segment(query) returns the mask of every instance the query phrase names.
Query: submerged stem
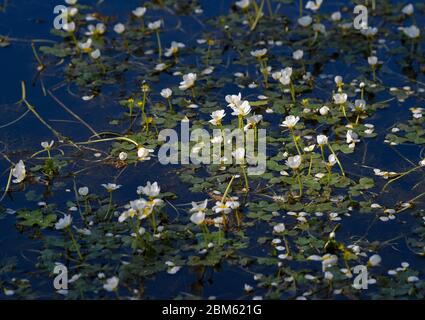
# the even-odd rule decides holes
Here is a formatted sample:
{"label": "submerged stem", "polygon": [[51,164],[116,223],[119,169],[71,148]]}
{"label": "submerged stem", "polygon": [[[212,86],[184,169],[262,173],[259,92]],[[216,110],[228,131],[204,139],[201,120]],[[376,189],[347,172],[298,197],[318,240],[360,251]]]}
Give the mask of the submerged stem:
{"label": "submerged stem", "polygon": [[160,36],[159,31],[156,31],[157,42],[158,44],[158,48],[159,62],[163,61],[162,60],[162,48]]}

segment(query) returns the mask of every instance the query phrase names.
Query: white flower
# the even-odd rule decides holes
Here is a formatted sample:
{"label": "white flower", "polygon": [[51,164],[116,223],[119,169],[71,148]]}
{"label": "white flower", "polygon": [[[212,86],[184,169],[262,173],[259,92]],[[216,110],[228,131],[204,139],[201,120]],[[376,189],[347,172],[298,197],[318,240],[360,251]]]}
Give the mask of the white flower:
{"label": "white flower", "polygon": [[329,107],[325,106],[324,106],[319,109],[319,113],[323,116],[327,115],[328,114],[330,110]]}
{"label": "white flower", "polygon": [[303,50],[297,50],[295,51],[294,51],[292,55],[294,60],[299,60],[303,58]]}
{"label": "white flower", "polygon": [[252,292],[253,291],[253,287],[247,284],[244,284],[244,291],[247,292]]}
{"label": "white flower", "polygon": [[148,23],[148,28],[153,31],[157,30],[161,27],[162,21],[160,20],[158,20],[151,23]]}
{"label": "white flower", "polygon": [[315,11],[319,10],[323,1],[324,0],[317,0],[313,1],[308,1],[305,7],[307,9],[311,9],[309,10]]}
{"label": "white flower", "polygon": [[170,56],[177,54],[180,48],[184,48],[186,46],[183,43],[172,41],[171,46],[170,48],[166,49],[166,53],[165,51],[164,56],[168,57],[172,57]]}
{"label": "white flower", "polygon": [[346,138],[346,143],[348,144],[355,143],[359,141],[358,139],[358,135],[350,129],[350,130],[347,131]]}
{"label": "white flower", "polygon": [[20,183],[25,179],[26,175],[26,169],[23,161],[21,159],[15,166],[13,170],[12,169],[12,174],[15,178],[12,182],[17,184]]}
{"label": "white flower", "polygon": [[410,276],[407,278],[407,282],[411,283],[419,281],[419,278],[415,276]]}
{"label": "white flower", "polygon": [[329,155],[328,160],[330,166],[334,166],[337,162],[337,159],[335,155],[334,154],[330,154],[332,155]]}
{"label": "white flower", "polygon": [[208,67],[203,70],[202,70],[201,74],[204,75],[208,75],[213,73],[214,69],[215,68],[211,66],[209,67]]}
{"label": "white flower", "polygon": [[138,195],[143,194],[149,197],[155,197],[159,195],[160,193],[160,187],[159,187],[157,182],[154,182],[152,185],[150,181],[148,181],[145,187],[143,187],[139,186],[137,190]]}
{"label": "white flower", "polygon": [[114,31],[118,34],[123,34],[121,33],[125,32],[125,25],[121,23],[117,23],[114,27]]}
{"label": "white flower", "polygon": [[142,147],[140,147],[137,152],[138,157],[139,161],[144,161],[149,160],[151,159],[150,154],[151,153],[155,151],[153,149],[149,149]]}
{"label": "white flower", "polygon": [[232,115],[238,116],[242,116],[244,117],[248,115],[251,111],[251,107],[249,102],[245,100],[239,106],[232,108],[233,110]]}
{"label": "white flower", "polygon": [[377,34],[378,30],[376,27],[370,27],[370,26],[366,29],[361,29],[360,31],[363,35],[368,37],[372,37]]}
{"label": "white flower", "polygon": [[334,276],[331,272],[327,271],[326,271],[324,275],[324,278],[327,280],[333,280]]}
{"label": "white flower", "polygon": [[307,260],[314,261],[321,261],[322,263],[322,271],[326,273],[326,269],[333,266],[337,263],[338,259],[338,258],[336,255],[326,254],[323,256],[313,255],[308,257]]}
{"label": "white flower", "polygon": [[261,115],[254,115],[248,118],[247,119],[247,125],[244,127],[244,131],[246,131],[251,128],[252,128],[257,125],[261,120],[262,122],[263,116]]}
{"label": "white flower", "polygon": [[222,225],[223,225],[224,220],[223,217],[218,217],[213,219],[214,225],[214,226],[218,228]]}
{"label": "white flower", "polygon": [[324,25],[320,23],[317,23],[313,24],[313,30],[318,33],[326,34],[326,29]]}
{"label": "white flower", "polygon": [[304,16],[298,19],[298,24],[302,26],[303,27],[308,27],[312,22],[312,17],[310,16]]}
{"label": "white flower", "polygon": [[122,213],[118,219],[119,222],[123,222],[127,219],[129,218],[138,217],[141,221],[141,219],[145,219],[152,212],[153,208],[152,206],[148,206],[148,202],[144,199],[138,199],[130,202],[128,210]]}
{"label": "white flower", "polygon": [[104,289],[109,292],[112,292],[116,290],[118,286],[119,282],[119,278],[115,276],[106,280],[106,282],[103,286]]}
{"label": "white flower", "polygon": [[376,254],[374,255],[373,255],[369,258],[368,265],[369,265],[373,267],[379,265],[382,260],[380,256]]}
{"label": "white flower", "polygon": [[90,52],[91,50],[91,48],[93,41],[91,38],[88,38],[86,42],[79,42],[78,45],[81,50],[82,48],[82,51],[86,52]]}
{"label": "white flower", "polygon": [[233,152],[232,153],[232,154],[235,159],[237,163],[242,163],[244,161],[245,157],[245,149],[243,147],[239,147]]}
{"label": "white flower", "polygon": [[54,141],[53,139],[50,143],[46,141],[41,143],[41,146],[45,149],[51,149],[54,143]]}
{"label": "white flower", "polygon": [[120,222],[122,222],[129,218],[133,218],[136,217],[140,220],[146,219],[153,211],[155,207],[156,206],[160,206],[164,204],[163,200],[159,199],[154,199],[150,201],[146,201],[145,199],[138,199],[130,202],[129,206],[125,207],[129,209],[121,214],[118,220]]}
{"label": "white flower", "polygon": [[267,49],[259,49],[257,50],[251,51],[250,54],[255,57],[258,58],[260,58],[266,55],[267,53]]}
{"label": "white flower", "polygon": [[408,4],[402,8],[402,13],[403,13],[410,16],[411,15],[414,13],[414,7],[411,3],[409,4]]}
{"label": "white flower", "polygon": [[282,73],[281,71],[277,71],[272,73],[272,78],[277,81],[282,77]]}
{"label": "white flower", "polygon": [[327,144],[328,142],[328,137],[324,135],[318,135],[317,138],[317,142],[319,146],[322,146]]}
{"label": "white flower", "polygon": [[115,183],[110,183],[106,184],[102,184],[101,186],[103,186],[108,192],[112,192],[119,189],[120,187],[121,189],[121,185],[113,184]]}
{"label": "white flower", "polygon": [[81,187],[78,189],[78,193],[80,196],[84,196],[83,197],[88,195],[89,191],[89,188],[87,187]]}
{"label": "white flower", "polygon": [[299,121],[301,119],[297,116],[290,115],[285,118],[285,122],[284,120],[281,125],[282,127],[286,127],[290,129],[294,128]]}
{"label": "white flower", "polygon": [[348,101],[347,100],[348,97],[346,93],[335,93],[333,97],[335,104],[344,104]]}
{"label": "white flower", "polygon": [[293,157],[288,157],[288,159],[286,161],[286,165],[291,168],[295,170],[299,168],[301,164],[302,160],[301,156],[299,155],[297,155]]}
{"label": "white flower", "polygon": [[371,56],[369,57],[368,58],[368,64],[372,66],[376,66],[374,65],[378,64],[378,58],[375,56]]}
{"label": "white flower", "polygon": [[168,269],[167,268],[167,273],[170,274],[175,274],[182,268],[179,266],[175,266],[173,267],[172,267]]}
{"label": "white flower", "polygon": [[242,100],[241,93],[237,94],[239,95],[227,95],[225,98],[226,102],[228,103],[228,107],[233,108],[231,109],[238,107],[240,104],[241,106]]}
{"label": "white flower", "polygon": [[236,6],[242,9],[244,9],[248,8],[248,7],[250,4],[250,0],[239,0],[241,1],[236,1]]}
{"label": "white flower", "polygon": [[64,215],[64,217],[59,219],[59,220],[55,225],[55,229],[57,230],[61,230],[66,228],[70,226],[72,222],[72,218],[71,215]]}
{"label": "white flower", "polygon": [[333,13],[332,13],[331,17],[332,21],[340,21],[342,17],[341,14],[341,12],[337,11]]}
{"label": "white flower", "polygon": [[281,72],[281,78],[280,76],[279,80],[283,85],[289,85],[291,81],[292,72],[293,72],[292,68],[291,67],[287,67],[279,72]]}
{"label": "white flower", "polygon": [[71,5],[75,5],[77,2],[77,0],[65,0],[65,3]]}
{"label": "white flower", "polygon": [[285,231],[285,227],[284,223],[280,223],[278,224],[273,227],[273,231],[277,233],[281,233]]}
{"label": "white flower", "polygon": [[407,37],[414,39],[414,38],[418,38],[420,35],[420,29],[414,25],[413,25],[409,27],[401,28],[401,29]]}
{"label": "white flower", "polygon": [[166,69],[167,67],[168,66],[164,63],[160,63],[156,65],[154,69],[157,71],[161,72],[162,71]]}
{"label": "white flower", "polygon": [[96,60],[100,58],[101,54],[100,50],[98,49],[94,50],[94,51],[90,53],[91,57]]}
{"label": "white flower", "polygon": [[225,115],[225,110],[218,110],[216,111],[215,111],[210,115],[212,119],[208,121],[212,124],[215,125],[217,125],[216,126],[221,124],[222,119],[224,118],[226,114]]}
{"label": "white flower", "polygon": [[75,23],[73,22],[69,23],[67,23],[62,26],[63,30],[69,32],[69,33],[73,33],[75,31],[76,27]]}
{"label": "white flower", "polygon": [[218,201],[212,209],[215,213],[220,213],[222,212],[226,214],[230,213],[231,211],[230,203],[228,201],[225,203]]}
{"label": "white flower", "polygon": [[191,203],[192,207],[190,210],[190,212],[194,212],[205,211],[207,209],[208,199],[203,200],[205,201],[199,203],[193,202]]}
{"label": "white flower", "polygon": [[315,146],[315,144],[311,145],[306,147],[305,146],[303,150],[306,152],[312,152],[314,150]]}
{"label": "white flower", "polygon": [[322,271],[324,272],[329,268],[337,264],[338,260],[338,257],[335,255],[327,254],[322,257]]}
{"label": "white flower", "polygon": [[174,262],[170,261],[166,261],[165,264],[166,264],[168,268],[167,269],[167,273],[170,274],[176,274],[181,268],[180,266],[176,266]]}
{"label": "white flower", "polygon": [[87,26],[88,30],[85,34],[85,35],[89,36],[96,35],[100,35],[104,34],[106,30],[106,26],[102,23],[98,23],[96,26],[92,25]]}
{"label": "white flower", "polygon": [[119,156],[119,160],[123,161],[127,160],[128,156],[129,155],[125,152],[120,152]]}
{"label": "white flower", "polygon": [[227,205],[228,204],[230,208],[234,210],[239,208],[240,206],[240,204],[237,197],[231,197],[229,201],[227,201]]}
{"label": "white flower", "polygon": [[342,76],[336,75],[338,76],[335,76],[334,80],[335,84],[339,87],[343,85],[343,80]]}
{"label": "white flower", "polygon": [[317,255],[312,255],[308,257],[307,256],[307,260],[314,261],[322,261],[322,257]]}
{"label": "white flower", "polygon": [[189,89],[194,86],[197,77],[196,73],[191,73],[183,75],[183,80],[180,84],[179,88],[184,91],[185,90]]}
{"label": "white flower", "polygon": [[355,105],[354,105],[356,110],[359,111],[364,111],[366,108],[366,101],[362,99],[359,99],[355,100]]}
{"label": "white flower", "polygon": [[197,225],[201,225],[205,220],[205,212],[203,211],[200,211],[193,213],[190,218],[191,222],[192,222]]}
{"label": "white flower", "polygon": [[425,158],[419,162],[420,167],[421,166],[425,166]]}
{"label": "white flower", "polygon": [[163,98],[168,99],[171,97],[173,92],[172,91],[170,88],[164,88],[166,89],[162,89],[160,93]]}
{"label": "white flower", "polygon": [[140,17],[139,18],[144,16],[146,12],[146,7],[139,7],[132,11],[132,12],[136,17]]}

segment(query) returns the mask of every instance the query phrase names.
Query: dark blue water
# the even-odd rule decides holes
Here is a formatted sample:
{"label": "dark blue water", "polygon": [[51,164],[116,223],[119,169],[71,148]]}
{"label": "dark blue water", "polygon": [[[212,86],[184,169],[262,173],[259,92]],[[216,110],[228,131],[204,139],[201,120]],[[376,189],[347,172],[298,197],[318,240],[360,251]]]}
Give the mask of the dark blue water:
{"label": "dark blue water", "polygon": [[[0,14],[0,35],[10,37],[10,46],[0,49],[0,84],[1,88],[0,103],[0,150],[6,154],[16,153],[29,156],[39,147],[41,141],[51,140],[52,134],[29,113],[19,121],[10,126],[4,126],[24,114],[27,108],[15,104],[21,97],[20,81],[25,81],[29,100],[52,126],[66,136],[72,137],[74,141],[86,140],[92,133],[74,119],[49,96],[42,88],[51,90],[56,97],[98,131],[112,131],[116,128],[108,123],[113,119],[119,117],[122,112],[115,99],[108,99],[108,91],[92,102],[84,102],[75,92],[76,88],[68,85],[54,67],[43,72],[40,77],[36,77],[37,63],[31,48],[32,38],[36,48],[60,40],[50,33],[54,16],[53,8],[59,2],[51,0],[11,0]],[[213,296],[220,298],[243,298],[241,289],[244,284],[252,282],[252,274],[239,268],[224,265],[221,270],[207,270],[202,276],[194,270],[186,269],[180,272],[178,277],[162,274],[148,282],[146,286],[157,287],[151,293],[154,298],[168,298],[182,292],[206,297]],[[406,259],[419,270],[424,270],[425,264],[422,258],[411,254],[404,240],[405,233],[409,231],[412,218],[407,214],[394,221],[383,224],[354,214],[347,223],[349,227],[344,229],[344,236],[348,238],[367,232],[369,241],[397,238],[380,252],[387,267],[396,267],[399,261]],[[359,164],[366,153],[366,165],[400,171],[410,166],[391,148],[382,144],[387,129],[396,122],[409,119],[409,113],[402,109],[397,101],[392,101],[389,108],[377,112],[373,119],[378,138],[366,141],[355,154],[341,158],[344,162]],[[0,259],[13,256],[17,258],[18,269],[9,276],[22,275],[34,272],[34,263],[39,250],[43,250],[42,243],[18,232],[13,216],[7,216],[0,221]],[[163,43],[167,44],[173,40],[185,42],[188,46],[193,45],[198,37],[209,28],[205,22],[208,18],[227,12],[231,1],[206,1],[200,1],[205,12],[201,16],[180,16],[183,30],[164,32]],[[153,162],[136,178],[132,170],[125,170],[119,178],[126,183],[126,190],[119,190],[114,196],[118,199],[128,200],[127,189],[134,190],[141,181],[157,181],[169,191],[178,192],[180,204],[192,201],[194,196],[201,200],[203,196],[189,194],[177,179],[171,179],[159,164]],[[120,172],[108,167],[92,165],[78,181],[79,185],[90,185],[93,192],[100,193],[106,177],[112,177]],[[107,0],[98,2],[98,9],[106,15],[114,15],[118,20],[125,18],[132,9],[140,5],[141,1],[131,0]],[[394,74],[385,78],[386,86],[412,85],[398,65],[395,57],[387,64]],[[410,198],[411,179],[400,183],[396,192],[386,199],[389,206],[396,202]],[[6,197],[1,206],[17,210],[28,204],[24,190]],[[343,74],[348,81],[357,74],[346,64],[340,62],[330,63],[326,66],[326,74]],[[38,201],[66,202],[68,195],[63,189],[73,187],[71,179],[63,179],[65,187]],[[421,146],[401,146],[397,150],[417,164]],[[43,293],[42,298],[56,297],[50,287],[50,278],[36,283]],[[7,178],[8,163],[0,158],[0,166],[3,186]],[[324,12],[331,12],[339,7],[339,1],[325,1]],[[278,12],[296,14],[297,10],[283,3]],[[423,103],[423,97],[413,97],[407,101],[413,106]],[[349,169],[359,174],[364,174],[368,170],[356,165]],[[238,90],[236,86],[230,84],[221,95]],[[170,16],[166,26],[171,28],[179,22]],[[159,11],[148,18],[153,21],[156,17],[163,17]],[[417,76],[418,83],[425,82],[423,73]],[[260,254],[262,249],[254,243],[252,249]],[[78,170],[83,166],[80,162],[74,169]],[[36,186],[41,194],[44,186]],[[377,102],[388,96],[376,97]],[[423,26],[425,21],[421,19],[417,23]],[[370,223],[370,230],[364,227]],[[120,95],[115,90],[112,95]],[[290,53],[290,48],[283,48]],[[92,4],[96,1],[85,1]],[[166,87],[163,81],[160,86]],[[29,203],[34,206],[36,202]]]}

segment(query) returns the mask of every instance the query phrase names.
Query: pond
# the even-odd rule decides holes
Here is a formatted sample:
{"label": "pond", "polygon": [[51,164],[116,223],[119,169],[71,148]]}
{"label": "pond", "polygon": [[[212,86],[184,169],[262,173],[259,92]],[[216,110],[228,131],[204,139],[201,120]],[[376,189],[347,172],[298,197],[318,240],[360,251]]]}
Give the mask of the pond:
{"label": "pond", "polygon": [[3,0],[0,6],[1,105],[0,142],[1,185],[0,220],[0,299],[339,299],[423,299],[425,295],[425,76],[424,36],[425,3],[384,0],[380,1],[226,0],[155,0],[149,1],[77,0]]}

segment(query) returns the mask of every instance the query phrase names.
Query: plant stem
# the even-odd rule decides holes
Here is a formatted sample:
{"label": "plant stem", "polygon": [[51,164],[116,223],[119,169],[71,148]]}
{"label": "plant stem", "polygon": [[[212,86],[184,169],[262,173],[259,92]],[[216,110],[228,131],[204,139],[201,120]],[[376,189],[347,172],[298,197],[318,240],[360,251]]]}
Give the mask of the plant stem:
{"label": "plant stem", "polygon": [[303,13],[303,0],[299,0],[299,16],[302,17]]}
{"label": "plant stem", "polygon": [[295,103],[296,102],[295,89],[294,85],[293,84],[291,80],[290,85],[291,97],[293,102]]}
{"label": "plant stem", "polygon": [[257,11],[256,17],[254,21],[254,22],[251,27],[251,31],[255,30],[256,27],[262,15],[264,5],[265,1],[266,0],[262,0],[261,5],[260,3],[260,7]]}
{"label": "plant stem", "polygon": [[303,193],[303,186],[300,175],[298,171],[299,170],[296,170],[296,174],[299,186],[299,190],[300,194],[299,197],[302,197]]}
{"label": "plant stem", "polygon": [[331,145],[329,143],[328,146],[333,155],[334,155],[337,162],[340,168],[342,174],[345,178],[345,173],[343,169],[342,165],[339,159],[335,153]]}
{"label": "plant stem", "polygon": [[105,219],[109,218],[108,217],[112,206],[112,192],[109,192],[109,201],[107,213],[106,212]]}
{"label": "plant stem", "polygon": [[159,31],[156,31],[156,34],[158,46],[159,62],[163,61],[162,60],[162,48],[160,36]]}
{"label": "plant stem", "polygon": [[225,192],[222,198],[221,203],[225,203],[227,196],[230,190],[232,184],[235,178],[235,176],[232,176],[232,177],[227,187],[226,188]]}
{"label": "plant stem", "polygon": [[417,166],[403,173],[402,173],[397,177],[392,179],[385,184],[382,190],[383,191],[385,190],[388,185],[392,183],[413,172],[422,167],[423,166]]}
{"label": "plant stem", "polygon": [[348,121],[349,121],[347,117],[345,106],[345,104],[341,104],[341,109],[344,116],[347,120]]}
{"label": "plant stem", "polygon": [[74,248],[75,248],[80,259],[81,260],[83,260],[83,257],[80,251],[80,249],[78,243],[77,243],[70,227],[67,228],[67,229],[70,236],[72,243],[73,241]]}
{"label": "plant stem", "polygon": [[173,107],[171,101],[171,99],[169,98],[167,99],[169,107],[171,112],[173,112]]}
{"label": "plant stem", "polygon": [[311,153],[310,158],[310,162],[309,166],[308,175],[309,176],[311,175],[311,171],[313,162],[313,156]]}
{"label": "plant stem", "polygon": [[151,220],[152,226],[154,233],[155,235],[157,231],[157,227],[156,222],[155,215],[154,211],[152,211],[151,216]]}
{"label": "plant stem", "polygon": [[299,147],[297,142],[296,139],[295,133],[293,128],[291,128],[291,132],[295,146],[299,155],[301,156],[302,154]]}
{"label": "plant stem", "polygon": [[322,145],[320,145],[321,153],[323,162],[326,162],[324,152],[324,146]]}
{"label": "plant stem", "polygon": [[244,178],[245,182],[245,190],[246,194],[249,190],[249,184],[247,174],[245,169],[246,165],[242,163],[241,168]]}

